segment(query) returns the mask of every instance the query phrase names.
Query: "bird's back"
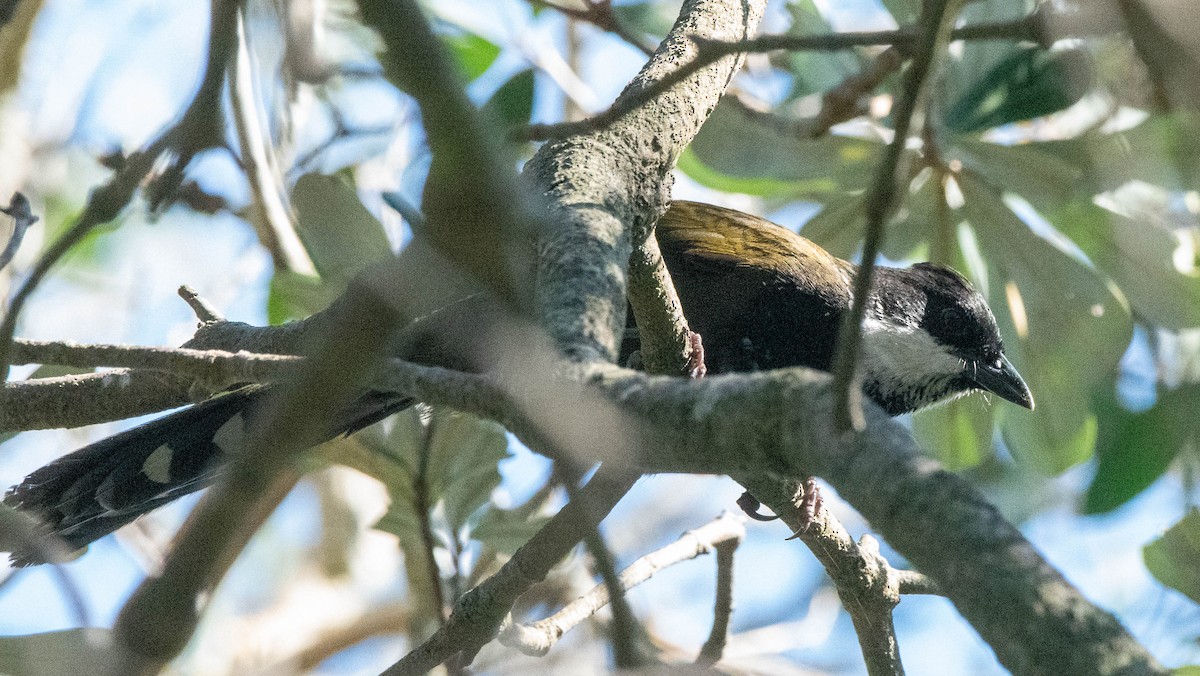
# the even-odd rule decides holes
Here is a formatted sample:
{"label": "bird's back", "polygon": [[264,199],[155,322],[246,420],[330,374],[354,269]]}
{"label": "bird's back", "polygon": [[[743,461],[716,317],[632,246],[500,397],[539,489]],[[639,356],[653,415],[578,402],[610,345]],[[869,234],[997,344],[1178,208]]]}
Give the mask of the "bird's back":
{"label": "bird's back", "polygon": [[799,366],[828,370],[842,311],[849,307],[853,266],[787,229],[751,215],[706,204],[676,201],[656,225],[656,236],[692,329],[703,337],[708,369],[713,373]]}

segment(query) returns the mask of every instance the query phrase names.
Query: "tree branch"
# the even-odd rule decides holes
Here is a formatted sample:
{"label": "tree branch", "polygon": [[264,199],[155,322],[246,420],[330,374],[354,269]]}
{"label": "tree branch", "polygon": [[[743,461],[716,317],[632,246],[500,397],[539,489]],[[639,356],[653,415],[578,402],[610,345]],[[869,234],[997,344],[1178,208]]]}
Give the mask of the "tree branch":
{"label": "tree branch", "polygon": [[[707,553],[724,545],[729,545],[731,552],[745,537],[745,520],[728,512],[707,524],[686,532],[675,542],[640,558],[620,573],[618,584],[620,591],[625,592],[648,580],[656,573],[669,567]],[[596,613],[609,602],[610,594],[608,585],[600,584],[549,617],[531,624],[518,624],[513,622],[511,616],[507,617],[499,636],[501,643],[532,656],[543,656],[569,631]]]}
{"label": "tree branch", "polygon": [[499,571],[459,599],[448,622],[426,641],[384,672],[385,676],[415,676],[424,674],[460,652],[471,657],[484,645],[494,638],[503,620],[519,596],[542,579],[580,541],[582,534],[600,522],[624,495],[641,474],[602,466],[585,487],[537,533],[504,564]]}
{"label": "tree branch", "polygon": [[8,207],[0,207],[0,212],[12,218],[13,226],[9,239],[0,255],[0,269],[4,268],[12,259],[18,250],[28,228],[38,221],[38,217],[32,213],[29,201],[21,192],[15,192],[12,197]]}
{"label": "tree branch", "polygon": [[733,608],[733,574],[734,554],[744,537],[713,544],[716,551],[716,584],[713,622],[709,637],[703,645],[696,660],[697,665],[712,665],[720,661],[728,638],[729,626]]}
{"label": "tree branch", "polygon": [[[524,132],[528,140],[545,140],[581,134],[606,128],[661,93],[685,80],[695,72],[729,55],[787,50],[792,51],[832,51],[874,46],[896,47],[907,52],[915,46],[919,36],[919,26],[887,31],[852,32],[817,35],[767,35],[735,41],[724,41],[703,37],[694,37],[696,48],[693,58],[654,86],[629,96],[624,96],[606,110],[585,120],[556,124],[532,125]],[[962,27],[951,33],[951,39],[978,40],[1027,40],[1048,46],[1055,38],[1111,33],[1115,27],[1090,21],[1083,22],[1077,27],[1067,23],[1064,18],[1042,9],[1020,19]],[[1062,29],[1061,33],[1047,31],[1048,23]]]}
{"label": "tree branch", "polygon": [[[33,292],[58,261],[96,226],[112,220],[129,204],[138,188],[164,152],[174,149],[177,161],[157,178],[154,193],[147,196],[153,205],[165,192],[177,187],[183,166],[199,150],[218,144],[221,138],[220,99],[224,77],[224,67],[234,45],[233,30],[238,0],[213,0],[212,22],[206,71],[198,91],[178,122],[140,151],[121,161],[120,166],[108,182],[92,191],[83,210],[66,232],[43,253],[12,299],[0,327],[0,381],[7,381],[9,366],[8,354],[19,314]],[[6,410],[0,407],[0,428],[4,425]]]}

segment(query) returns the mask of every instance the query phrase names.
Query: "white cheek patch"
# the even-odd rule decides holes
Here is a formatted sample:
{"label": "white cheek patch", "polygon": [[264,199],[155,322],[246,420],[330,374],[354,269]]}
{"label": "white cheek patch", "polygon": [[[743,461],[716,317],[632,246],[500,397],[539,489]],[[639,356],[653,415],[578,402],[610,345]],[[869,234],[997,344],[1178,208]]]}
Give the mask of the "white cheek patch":
{"label": "white cheek patch", "polygon": [[243,414],[239,412],[233,416],[219,428],[213,437],[213,443],[219,447],[221,451],[229,455],[237,455],[243,450],[246,442],[245,420]]}
{"label": "white cheek patch", "polygon": [[888,384],[897,389],[909,389],[916,385],[920,385],[957,376],[966,367],[963,360],[951,354],[925,331],[915,327],[894,324],[867,317],[863,325],[863,366],[866,379],[883,385]]}
{"label": "white cheek patch", "polygon": [[166,484],[172,479],[170,470],[174,451],[169,446],[164,444],[153,451],[144,461],[141,470],[146,477],[155,483]]}

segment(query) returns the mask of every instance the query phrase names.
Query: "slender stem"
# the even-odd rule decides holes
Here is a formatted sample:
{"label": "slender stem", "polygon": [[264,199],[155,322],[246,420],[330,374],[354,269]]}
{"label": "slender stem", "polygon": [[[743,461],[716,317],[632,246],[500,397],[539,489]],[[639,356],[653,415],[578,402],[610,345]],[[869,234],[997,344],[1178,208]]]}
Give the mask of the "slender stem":
{"label": "slender stem", "polygon": [[741,540],[730,540],[715,544],[716,554],[716,582],[713,624],[708,638],[702,647],[695,663],[702,665],[711,665],[720,661],[728,638],[729,626],[733,608],[733,573],[734,555]]}
{"label": "slender stem", "polygon": [[[894,116],[895,126],[894,138],[888,145],[878,167],[866,201],[867,219],[861,264],[855,277],[851,310],[845,317],[840,332],[833,366],[835,403],[834,408],[835,429],[840,432],[852,430],[861,431],[865,424],[861,408],[860,377],[857,370],[862,337],[862,324],[867,312],[876,259],[884,238],[886,222],[894,211],[897,191],[897,175],[912,123],[924,91],[926,79],[940,45],[944,46],[950,32],[945,29],[958,12],[947,14],[946,9],[951,0],[926,0],[920,23],[921,33]],[[958,7],[962,0],[953,0]]]}
{"label": "slender stem", "polygon": [[[10,366],[8,357],[18,318],[29,298],[53,267],[77,244],[97,226],[115,219],[133,198],[143,179],[149,174],[158,158],[168,148],[177,147],[181,157],[190,157],[197,145],[202,145],[213,136],[205,131],[220,127],[220,97],[224,76],[224,66],[236,42],[232,26],[240,0],[212,0],[212,21],[206,70],[199,89],[178,123],[153,141],[143,150],[126,158],[109,182],[93,190],[83,210],[68,230],[44,252],[13,298],[0,325],[0,382],[7,381]],[[4,418],[0,411],[0,424]]]}
{"label": "slender stem", "polygon": [[[532,125],[522,133],[528,140],[546,140],[574,135],[608,127],[625,115],[684,80],[697,71],[728,55],[777,51],[835,51],[874,46],[895,46],[906,51],[915,47],[919,37],[919,28],[908,27],[895,30],[837,33],[818,35],[766,35],[751,39],[731,42],[692,38],[698,49],[691,60],[651,86],[624,95],[616,104],[595,116],[579,121],[556,124]],[[1043,9],[1019,19],[963,27],[951,32],[950,39],[985,40],[1026,40],[1042,43],[1047,41],[1042,26],[1047,16]],[[1083,33],[1099,32],[1103,27],[1084,26]]]}

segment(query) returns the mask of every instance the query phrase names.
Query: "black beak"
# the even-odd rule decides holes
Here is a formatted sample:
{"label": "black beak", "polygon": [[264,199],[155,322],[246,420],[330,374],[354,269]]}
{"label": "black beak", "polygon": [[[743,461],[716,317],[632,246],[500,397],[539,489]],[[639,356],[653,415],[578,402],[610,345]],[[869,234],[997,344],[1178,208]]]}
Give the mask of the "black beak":
{"label": "black beak", "polygon": [[1028,387],[1018,372],[1005,356],[1001,355],[997,364],[990,364],[977,362],[967,375],[981,389],[989,391],[1006,400],[1033,411],[1035,403]]}

